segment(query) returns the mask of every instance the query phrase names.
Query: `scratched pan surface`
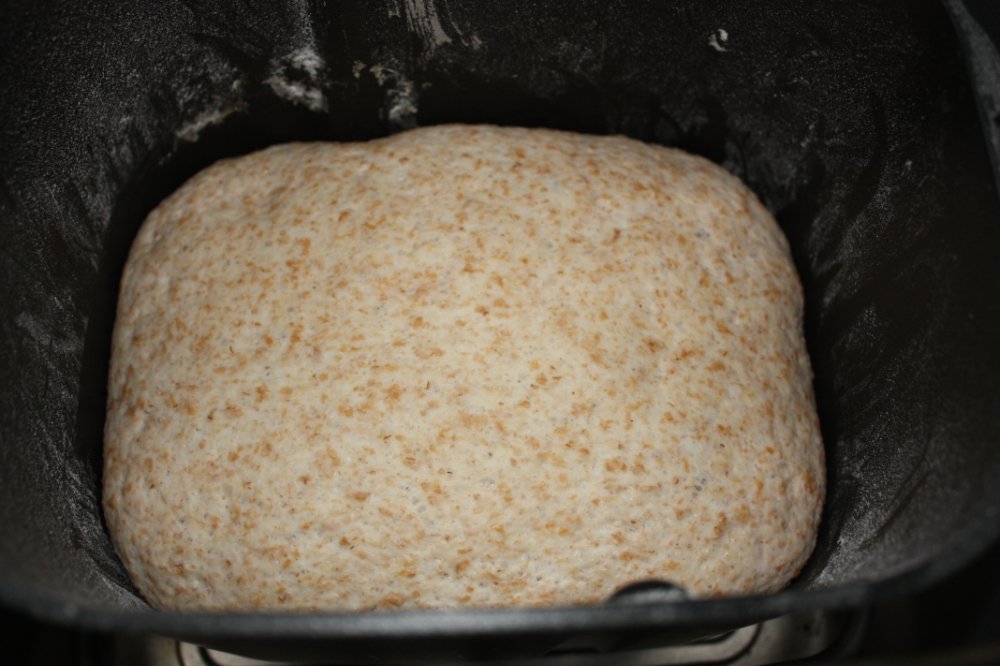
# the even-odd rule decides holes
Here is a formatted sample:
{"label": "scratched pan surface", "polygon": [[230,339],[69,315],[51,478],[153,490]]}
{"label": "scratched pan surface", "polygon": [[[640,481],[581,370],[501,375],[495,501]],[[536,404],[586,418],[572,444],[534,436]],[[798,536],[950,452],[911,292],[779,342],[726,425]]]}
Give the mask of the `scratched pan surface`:
{"label": "scratched pan surface", "polygon": [[[564,643],[616,650],[651,634],[680,637],[805,608],[844,607],[911,592],[956,570],[999,536],[1000,512],[1000,205],[961,50],[947,14],[937,3],[762,3],[750,8],[726,2],[556,2],[484,3],[407,0],[367,3],[170,0],[106,5],[55,0],[0,5],[0,546],[0,602],[35,615],[91,628],[155,632],[258,655],[308,656],[361,662],[420,656],[475,657],[540,653]],[[363,139],[444,121],[501,123],[627,135],[687,149],[717,161],[746,181],[776,214],[791,242],[806,289],[808,338],[829,465],[829,496],[816,554],[792,588],[775,596],[701,601],[675,600],[536,610],[354,614],[181,614],[154,612],[131,588],[106,536],[99,505],[104,386],[116,286],[127,248],[147,210],[198,169],[216,160],[287,139]]]}

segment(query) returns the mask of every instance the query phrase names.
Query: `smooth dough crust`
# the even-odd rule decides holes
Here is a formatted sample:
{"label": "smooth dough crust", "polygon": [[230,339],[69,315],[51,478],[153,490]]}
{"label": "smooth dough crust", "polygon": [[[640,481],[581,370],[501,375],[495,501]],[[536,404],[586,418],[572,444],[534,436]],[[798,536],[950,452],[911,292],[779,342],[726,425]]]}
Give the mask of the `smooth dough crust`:
{"label": "smooth dough crust", "polygon": [[776,591],[797,574],[813,547],[825,486],[823,455],[803,334],[801,287],[784,238],[770,214],[739,180],[702,158],[624,138],[485,126],[436,126],[365,143],[286,144],[216,164],[194,177],[150,214],[133,245],[123,278],[113,343],[105,449],[104,506],[113,541],[137,588],[152,605],[166,609],[344,609],[524,606],[599,602],[628,582],[660,577],[707,596]]}

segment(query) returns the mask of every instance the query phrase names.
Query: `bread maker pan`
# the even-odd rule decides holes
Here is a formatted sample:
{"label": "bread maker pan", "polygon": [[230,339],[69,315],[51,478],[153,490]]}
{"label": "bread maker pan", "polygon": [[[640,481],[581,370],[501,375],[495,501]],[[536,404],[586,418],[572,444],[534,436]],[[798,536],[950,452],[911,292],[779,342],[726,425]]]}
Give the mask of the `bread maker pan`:
{"label": "bread maker pan", "polygon": [[[615,651],[652,637],[672,641],[799,610],[850,607],[912,592],[956,571],[1000,535],[1000,211],[988,138],[996,128],[996,49],[975,18],[987,3],[881,2],[555,1],[480,3],[462,0],[331,2],[320,0],[169,0],[99,3],[12,0],[0,10],[0,603],[37,617],[98,630],[157,633],[259,657],[310,658],[357,663],[438,658],[465,659],[540,654],[563,644]],[[679,595],[645,595],[587,607],[364,613],[178,613],[153,610],[133,590],[106,534],[99,501],[106,374],[117,284],[129,245],[147,211],[195,172],[216,160],[287,140],[359,140],[441,122],[493,123],[619,134],[690,150],[717,162],[744,180],[775,214],[788,237],[805,287],[808,342],[828,463],[828,496],[815,554],[791,588],[769,596],[692,600]]]}

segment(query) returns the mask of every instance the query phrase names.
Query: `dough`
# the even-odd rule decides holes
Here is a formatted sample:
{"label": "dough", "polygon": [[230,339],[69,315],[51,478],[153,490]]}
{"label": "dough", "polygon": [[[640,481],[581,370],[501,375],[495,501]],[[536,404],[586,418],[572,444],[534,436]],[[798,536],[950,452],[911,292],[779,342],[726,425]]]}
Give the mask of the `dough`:
{"label": "dough", "polygon": [[627,583],[654,578],[669,580],[703,596],[775,592],[797,574],[813,547],[824,491],[824,461],[802,328],[802,292],[784,237],[770,214],[737,179],[702,158],[624,138],[485,126],[436,126],[365,143],[281,145],[214,165],[198,174],[151,213],[135,241],[123,277],[112,351],[105,455],[104,506],[113,541],[137,588],[153,606],[168,609],[355,609],[523,606],[598,603]]}

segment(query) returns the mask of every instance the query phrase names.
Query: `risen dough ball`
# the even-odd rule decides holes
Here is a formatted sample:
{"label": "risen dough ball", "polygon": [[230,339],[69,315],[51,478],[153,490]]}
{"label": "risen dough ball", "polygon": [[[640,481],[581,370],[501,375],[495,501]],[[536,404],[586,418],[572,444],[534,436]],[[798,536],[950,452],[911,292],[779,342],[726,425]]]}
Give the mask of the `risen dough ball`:
{"label": "risen dough ball", "polygon": [[104,507],[113,540],[138,589],[154,606],[170,609],[350,609],[598,603],[628,582],[660,577],[704,595],[770,592],[795,576],[813,547],[824,487],[824,464],[801,321],[802,291],[783,236],[770,214],[738,180],[701,158],[623,138],[484,126],[439,126],[366,143],[282,145],[216,164],[197,175],[150,214],[135,242],[124,274],[113,344],[105,454]]}

